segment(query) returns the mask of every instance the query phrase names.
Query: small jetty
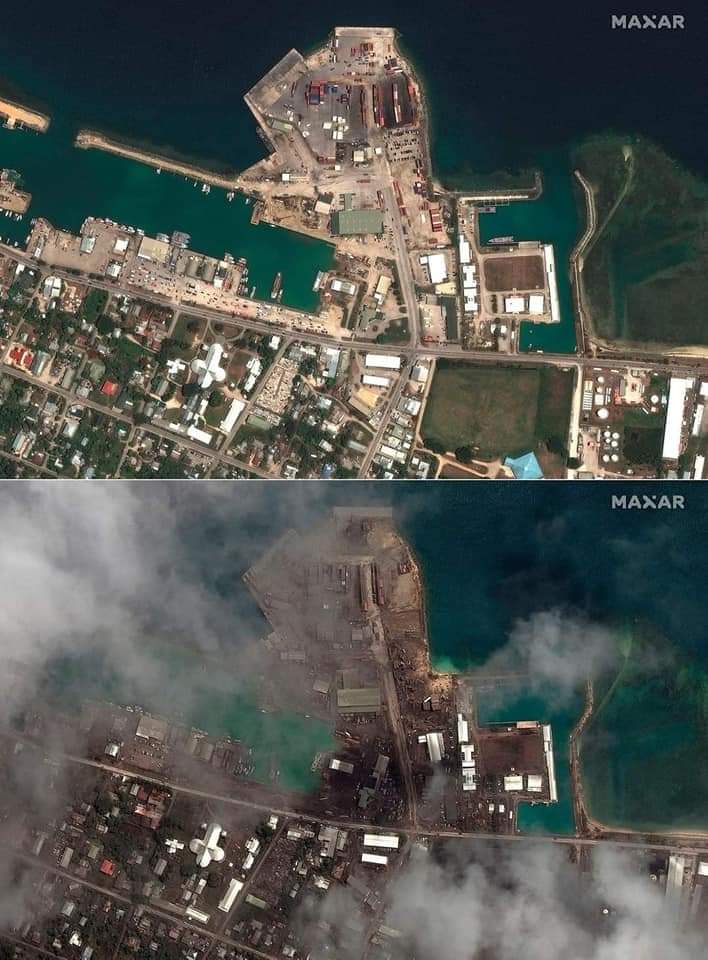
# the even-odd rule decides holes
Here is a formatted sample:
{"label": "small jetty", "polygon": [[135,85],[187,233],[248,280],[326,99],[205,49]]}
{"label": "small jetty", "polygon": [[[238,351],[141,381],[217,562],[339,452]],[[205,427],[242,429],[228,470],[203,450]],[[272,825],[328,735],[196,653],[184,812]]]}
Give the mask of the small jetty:
{"label": "small jetty", "polygon": [[13,216],[19,220],[27,211],[31,202],[31,195],[18,188],[21,181],[20,175],[15,171],[3,168],[0,172],[0,211],[4,212],[6,216]]}
{"label": "small jetty", "polygon": [[8,129],[26,129],[44,133],[48,129],[50,121],[48,116],[39,112],[23,106],[8,99],[0,98],[0,118],[4,127]]}

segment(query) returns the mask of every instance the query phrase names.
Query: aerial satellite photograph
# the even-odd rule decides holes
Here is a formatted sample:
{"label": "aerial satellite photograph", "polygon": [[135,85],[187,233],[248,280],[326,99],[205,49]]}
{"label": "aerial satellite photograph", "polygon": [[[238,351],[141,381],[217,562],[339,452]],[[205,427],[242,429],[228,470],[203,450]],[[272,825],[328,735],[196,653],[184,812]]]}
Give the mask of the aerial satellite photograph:
{"label": "aerial satellite photograph", "polygon": [[708,478],[708,19],[697,3],[669,8],[511,0],[359,0],[346,6],[183,0],[39,0],[29,9],[3,9],[0,30],[0,884],[0,960],[705,960],[708,956],[708,492],[698,481]]}
{"label": "aerial satellite photograph", "polygon": [[50,30],[40,15],[4,17],[0,47],[0,470],[8,478],[702,479],[708,450],[708,196],[704,9],[632,14],[602,0],[578,12],[555,0],[536,3],[444,0],[442,7],[382,0],[327,10],[274,2],[266,8],[208,0],[198,10],[188,2],[66,0]]}
{"label": "aerial satellite photograph", "polygon": [[705,956],[708,915],[708,773],[706,755],[708,652],[705,641],[708,503],[688,486],[645,510],[641,485],[494,485],[422,485],[340,484],[245,484],[236,500],[232,485],[45,485],[12,485],[0,508],[3,536],[0,583],[6,625],[2,649],[0,731],[0,941],[3,958],[224,960],[449,958],[455,960],[536,958],[697,960]]}

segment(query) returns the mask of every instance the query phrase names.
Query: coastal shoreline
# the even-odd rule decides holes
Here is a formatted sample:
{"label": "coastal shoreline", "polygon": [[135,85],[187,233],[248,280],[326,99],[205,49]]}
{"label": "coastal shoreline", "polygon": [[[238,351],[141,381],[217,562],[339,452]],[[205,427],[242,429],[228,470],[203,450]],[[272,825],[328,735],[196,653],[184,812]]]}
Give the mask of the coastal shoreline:
{"label": "coastal shoreline", "polygon": [[593,355],[599,360],[611,362],[613,357],[623,357],[631,353],[638,353],[639,359],[646,358],[653,362],[659,362],[668,358],[695,358],[706,359],[708,355],[708,346],[699,344],[687,345],[678,345],[652,341],[641,342],[634,340],[619,339],[613,340],[597,336],[588,337],[594,351]]}
{"label": "coastal shoreline", "polygon": [[402,548],[406,551],[412,568],[417,593],[419,600],[419,610],[427,663],[429,672],[437,676],[447,676],[453,673],[448,670],[438,670],[435,666],[432,655],[429,630],[428,609],[426,594],[427,590],[424,577],[424,567],[409,540],[397,531],[395,535]]}
{"label": "coastal shoreline", "polygon": [[138,162],[156,169],[163,170],[231,191],[247,192],[240,175],[228,176],[200,166],[173,159],[155,152],[141,149],[107,136],[95,130],[80,129],[73,144],[80,149],[95,149]]}
{"label": "coastal shoreline", "polygon": [[591,779],[583,772],[582,753],[582,737],[597,713],[592,679],[588,679],[585,690],[585,704],[581,715],[573,728],[569,740],[569,748],[574,814],[577,834],[582,837],[613,836],[649,836],[674,837],[683,842],[703,841],[708,839],[708,829],[674,826],[668,828],[659,824],[653,824],[642,827],[634,827],[619,823],[610,823],[595,818],[590,811],[591,801],[585,788]]}
{"label": "coastal shoreline", "polygon": [[575,302],[576,340],[584,353],[586,349],[586,325],[592,329],[592,320],[585,293],[582,274],[585,253],[590,249],[594,241],[597,229],[597,218],[594,188],[578,169],[574,169],[574,176],[582,189],[585,202],[585,213],[586,225],[582,234],[571,253],[569,263],[571,278],[571,285]]}
{"label": "coastal shoreline", "polygon": [[4,118],[4,126],[9,129],[25,128],[44,133],[48,130],[50,123],[50,116],[24,106],[10,99],[2,97],[0,101],[0,118]]}

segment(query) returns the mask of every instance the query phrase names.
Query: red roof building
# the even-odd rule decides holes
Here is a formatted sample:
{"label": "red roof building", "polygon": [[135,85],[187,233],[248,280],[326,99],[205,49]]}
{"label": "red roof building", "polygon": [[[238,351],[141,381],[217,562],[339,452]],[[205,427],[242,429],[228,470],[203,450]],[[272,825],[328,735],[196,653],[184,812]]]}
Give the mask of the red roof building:
{"label": "red roof building", "polygon": [[34,357],[34,355],[32,351],[22,345],[17,345],[10,350],[9,355],[10,360],[17,365],[28,369],[31,367]]}
{"label": "red roof building", "polygon": [[119,392],[120,388],[119,384],[109,380],[105,380],[101,388],[101,393],[108,397],[112,397],[116,396]]}
{"label": "red roof building", "polygon": [[100,872],[108,876],[112,877],[115,872],[115,864],[111,861],[107,859],[104,859],[100,867]]}

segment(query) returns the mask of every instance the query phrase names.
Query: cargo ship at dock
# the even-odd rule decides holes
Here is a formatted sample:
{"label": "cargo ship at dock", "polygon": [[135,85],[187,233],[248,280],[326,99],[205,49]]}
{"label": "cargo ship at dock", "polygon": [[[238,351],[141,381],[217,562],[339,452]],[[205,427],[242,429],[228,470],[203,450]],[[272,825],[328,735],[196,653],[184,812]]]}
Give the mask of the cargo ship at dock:
{"label": "cargo ship at dock", "polygon": [[275,276],[270,295],[271,299],[276,300],[281,292],[282,282],[282,272],[277,272]]}

